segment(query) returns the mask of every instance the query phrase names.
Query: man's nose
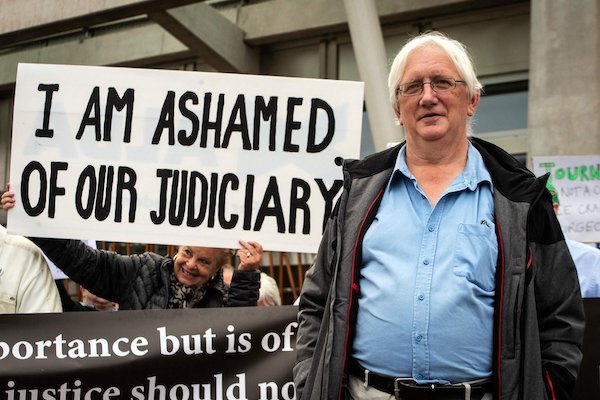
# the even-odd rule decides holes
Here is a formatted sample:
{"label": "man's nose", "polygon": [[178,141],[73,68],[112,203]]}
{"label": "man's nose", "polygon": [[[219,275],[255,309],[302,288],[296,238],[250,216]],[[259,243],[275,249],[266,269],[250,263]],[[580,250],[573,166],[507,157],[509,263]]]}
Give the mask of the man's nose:
{"label": "man's nose", "polygon": [[421,102],[429,103],[430,102],[437,100],[437,94],[433,89],[431,82],[424,82],[423,85],[423,91],[421,95]]}

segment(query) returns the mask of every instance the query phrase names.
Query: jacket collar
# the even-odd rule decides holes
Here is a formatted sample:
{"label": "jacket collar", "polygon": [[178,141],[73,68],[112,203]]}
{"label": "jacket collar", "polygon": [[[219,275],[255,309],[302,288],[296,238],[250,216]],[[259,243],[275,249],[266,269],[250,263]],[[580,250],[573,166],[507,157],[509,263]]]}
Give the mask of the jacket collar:
{"label": "jacket collar", "polygon": [[482,139],[471,137],[470,141],[482,156],[485,164],[492,177],[492,180],[496,189],[511,201],[533,203],[539,196],[544,194],[545,190],[545,185],[548,178],[548,174],[536,178],[535,175],[511,155],[501,148]]}
{"label": "jacket collar", "polygon": [[[548,178],[547,174],[538,178],[515,158],[503,149],[482,139],[472,137],[468,139],[480,153],[487,168],[491,175],[494,188],[512,201],[533,203],[540,195],[544,195],[545,184]],[[360,160],[344,160],[344,169],[351,179],[363,178],[377,174],[385,170],[391,170],[394,166],[399,152],[406,142],[402,142],[396,146],[368,156]]]}

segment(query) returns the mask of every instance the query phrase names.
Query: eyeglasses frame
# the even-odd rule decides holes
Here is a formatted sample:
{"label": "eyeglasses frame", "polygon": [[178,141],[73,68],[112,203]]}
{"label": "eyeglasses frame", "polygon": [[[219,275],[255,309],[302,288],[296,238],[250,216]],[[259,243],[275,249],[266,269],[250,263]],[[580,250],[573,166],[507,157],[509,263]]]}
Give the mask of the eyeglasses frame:
{"label": "eyeglasses frame", "polygon": [[[420,82],[420,89],[417,93],[411,94],[403,94],[401,88],[408,84],[414,84],[418,81],[408,82],[404,84],[399,84],[396,88],[396,95],[400,94],[399,95],[403,97],[411,97],[421,95],[424,91],[424,85],[429,84],[432,90],[436,93],[443,93],[448,92],[455,88],[457,83],[461,83],[465,84],[466,82],[463,80],[459,80],[449,77],[444,77],[442,78],[437,78],[432,80],[428,82]],[[454,83],[451,87],[445,90],[436,90],[436,86],[435,81],[437,80],[450,80]]]}

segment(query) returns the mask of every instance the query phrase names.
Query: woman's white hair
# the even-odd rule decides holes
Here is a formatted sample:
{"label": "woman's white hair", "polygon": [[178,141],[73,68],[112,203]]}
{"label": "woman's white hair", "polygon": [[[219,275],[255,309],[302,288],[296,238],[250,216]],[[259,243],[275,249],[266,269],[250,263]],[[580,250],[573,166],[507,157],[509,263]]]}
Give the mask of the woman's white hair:
{"label": "woman's white hair", "polygon": [[257,305],[262,306],[277,306],[282,305],[282,303],[277,282],[270,276],[263,272],[261,272],[261,280],[259,293],[259,297]]}
{"label": "woman's white hair", "polygon": [[398,112],[398,102],[397,89],[404,74],[407,60],[411,53],[417,49],[429,46],[437,46],[445,52],[457,70],[461,80],[464,80],[469,94],[471,98],[481,92],[482,86],[477,77],[475,69],[470,55],[465,45],[458,41],[450,38],[444,34],[436,31],[423,33],[409,40],[401,49],[393,60],[388,78],[388,83],[389,97],[393,107]]}

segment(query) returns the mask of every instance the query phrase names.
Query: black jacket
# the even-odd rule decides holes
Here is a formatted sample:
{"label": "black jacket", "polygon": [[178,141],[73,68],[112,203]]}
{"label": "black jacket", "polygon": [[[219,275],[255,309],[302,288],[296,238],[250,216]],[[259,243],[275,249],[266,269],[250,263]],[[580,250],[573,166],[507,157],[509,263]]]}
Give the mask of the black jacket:
{"label": "black jacket", "polygon": [[[471,142],[481,154],[493,181],[495,216],[499,251],[496,270],[496,294],[494,327],[493,368],[494,398],[501,400],[524,400],[569,399],[573,392],[581,360],[584,325],[583,307],[576,270],[564,240],[562,232],[552,208],[550,195],[545,188],[546,177],[537,178],[505,151],[489,143],[472,138]],[[360,160],[344,162],[344,190],[327,224],[317,257],[304,282],[300,299],[294,380],[298,400],[328,400],[343,399],[359,293],[362,240],[376,213],[399,151],[400,145]]]}

